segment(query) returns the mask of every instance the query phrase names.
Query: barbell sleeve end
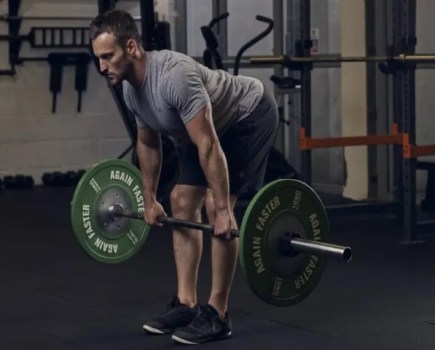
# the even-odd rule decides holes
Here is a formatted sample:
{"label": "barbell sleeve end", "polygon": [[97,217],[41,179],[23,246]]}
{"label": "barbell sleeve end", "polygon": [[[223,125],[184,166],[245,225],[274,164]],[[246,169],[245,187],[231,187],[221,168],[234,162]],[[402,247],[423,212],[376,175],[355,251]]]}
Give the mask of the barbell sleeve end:
{"label": "barbell sleeve end", "polygon": [[345,262],[349,262],[352,260],[353,252],[352,254],[352,249],[349,247],[345,247],[343,251],[342,257]]}
{"label": "barbell sleeve end", "polygon": [[338,258],[344,260],[342,261],[349,262],[352,258],[352,248],[348,247],[332,244],[299,238],[292,238],[288,237],[291,249],[299,253],[301,252],[308,253],[315,255],[321,255]]}

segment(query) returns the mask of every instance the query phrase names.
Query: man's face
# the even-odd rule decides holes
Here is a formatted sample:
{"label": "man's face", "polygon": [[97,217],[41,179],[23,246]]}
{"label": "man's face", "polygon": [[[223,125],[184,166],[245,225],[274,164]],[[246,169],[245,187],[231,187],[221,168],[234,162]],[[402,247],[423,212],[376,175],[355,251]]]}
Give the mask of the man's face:
{"label": "man's face", "polygon": [[126,77],[131,64],[130,58],[128,56],[126,51],[118,43],[115,36],[111,33],[102,33],[92,41],[92,45],[95,56],[99,59],[99,65],[101,73],[106,76],[112,85],[116,85],[123,81]]}

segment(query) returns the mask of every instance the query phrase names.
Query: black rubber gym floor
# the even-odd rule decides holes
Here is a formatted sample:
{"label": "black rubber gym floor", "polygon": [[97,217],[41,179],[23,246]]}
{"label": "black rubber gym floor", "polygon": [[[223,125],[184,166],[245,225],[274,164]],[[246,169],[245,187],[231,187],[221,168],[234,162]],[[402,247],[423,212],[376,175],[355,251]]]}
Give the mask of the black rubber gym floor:
{"label": "black rubber gym floor", "polygon": [[[84,254],[73,236],[69,218],[72,189],[53,189],[37,187],[28,191],[0,191],[1,233],[0,276],[0,349],[41,349],[45,350],[100,349],[166,349],[184,346],[174,344],[168,336],[149,336],[142,333],[142,321],[163,309],[175,292],[175,276],[170,233],[154,230],[141,252],[133,259],[120,265],[110,266],[94,262]],[[435,349],[435,242],[429,237],[425,244],[401,245],[401,233],[391,220],[378,215],[361,217],[334,218],[331,223],[335,243],[352,245],[354,257],[351,263],[330,262],[318,286],[308,299],[291,308],[278,308],[266,304],[256,298],[245,283],[242,271],[238,268],[233,288],[230,306],[233,322],[233,339],[200,346],[209,349],[356,349]],[[199,295],[202,302],[207,300],[209,288],[209,250],[206,242],[201,270]]]}

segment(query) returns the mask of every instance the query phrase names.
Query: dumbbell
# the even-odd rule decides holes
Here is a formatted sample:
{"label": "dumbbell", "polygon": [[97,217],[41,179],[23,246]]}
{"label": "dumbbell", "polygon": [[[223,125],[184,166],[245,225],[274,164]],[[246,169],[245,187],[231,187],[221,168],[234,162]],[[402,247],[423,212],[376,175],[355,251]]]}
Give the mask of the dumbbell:
{"label": "dumbbell", "polygon": [[62,174],[61,172],[57,171],[53,172],[44,173],[42,177],[42,181],[45,186],[50,187],[59,187],[63,186],[66,181],[66,174]]}
{"label": "dumbbell", "polygon": [[34,180],[33,177],[19,174],[18,175],[12,176],[5,176],[3,180],[5,189],[29,189],[33,188],[34,184]]}
{"label": "dumbbell", "polygon": [[79,181],[85,172],[85,170],[81,169],[77,171],[58,172],[60,171],[50,172],[44,173],[42,177],[42,181],[45,186],[50,187],[57,187],[76,186]]}

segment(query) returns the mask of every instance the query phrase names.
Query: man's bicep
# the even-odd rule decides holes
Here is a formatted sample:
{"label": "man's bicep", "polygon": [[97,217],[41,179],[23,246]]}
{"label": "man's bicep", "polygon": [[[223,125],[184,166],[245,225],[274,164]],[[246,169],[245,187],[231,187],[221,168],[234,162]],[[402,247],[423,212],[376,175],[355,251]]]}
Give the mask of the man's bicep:
{"label": "man's bicep", "polygon": [[137,134],[138,142],[139,142],[147,146],[152,148],[156,148],[159,147],[160,143],[160,134],[151,129],[147,127],[138,127],[137,130]]}
{"label": "man's bicep", "polygon": [[208,104],[189,120],[186,124],[186,128],[192,142],[199,148],[204,144],[208,144],[213,141],[217,139],[217,135],[213,123],[212,117],[212,113],[210,105]]}

